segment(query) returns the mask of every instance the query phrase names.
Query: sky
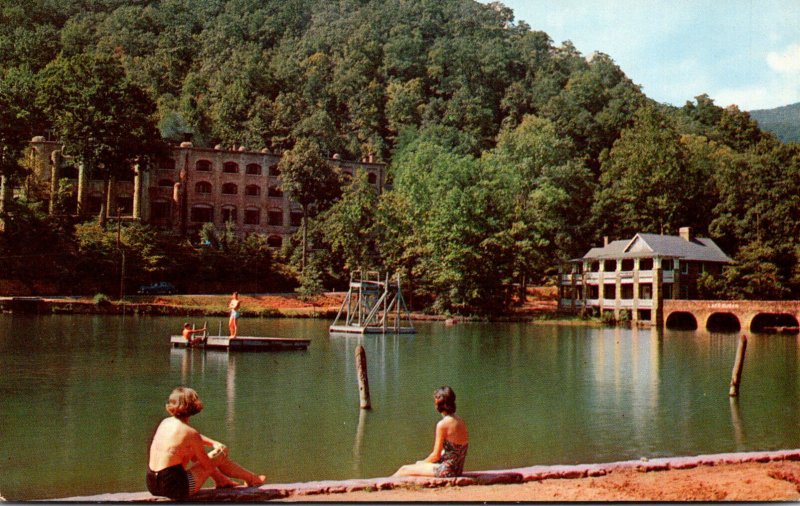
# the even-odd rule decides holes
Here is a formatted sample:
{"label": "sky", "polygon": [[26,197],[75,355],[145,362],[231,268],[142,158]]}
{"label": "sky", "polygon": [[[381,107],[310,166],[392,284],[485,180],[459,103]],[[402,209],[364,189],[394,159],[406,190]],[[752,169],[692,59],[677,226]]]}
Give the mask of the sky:
{"label": "sky", "polygon": [[609,55],[649,98],[679,107],[705,92],[720,106],[735,104],[742,110],[764,109],[800,102],[800,0],[500,0],[514,11],[515,19],[527,22],[532,29],[546,32],[557,46],[567,39],[586,57],[598,51]]}

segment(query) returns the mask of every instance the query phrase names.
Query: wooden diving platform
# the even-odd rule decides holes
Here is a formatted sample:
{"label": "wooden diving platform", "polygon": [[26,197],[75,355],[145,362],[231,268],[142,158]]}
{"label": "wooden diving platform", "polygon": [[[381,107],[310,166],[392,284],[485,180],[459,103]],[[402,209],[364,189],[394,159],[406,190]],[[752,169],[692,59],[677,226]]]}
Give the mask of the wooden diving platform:
{"label": "wooden diving platform", "polygon": [[[203,342],[196,342],[190,347],[201,349],[231,351],[289,351],[306,350],[310,344],[310,340],[305,339],[266,337],[238,336],[232,339],[227,336],[208,336],[203,338]],[[187,340],[181,335],[172,335],[170,341],[172,347],[179,348],[187,348]]]}
{"label": "wooden diving platform", "polygon": [[411,322],[410,315],[402,294],[399,274],[395,274],[394,278],[390,281],[388,273],[382,279],[380,273],[372,271],[357,271],[351,273],[348,292],[333,323],[328,329],[331,334],[412,334],[416,332]]}
{"label": "wooden diving platform", "polygon": [[331,325],[329,328],[329,332],[333,334],[337,333],[358,334],[382,334],[386,333],[395,334],[415,334],[416,332],[415,327],[388,327],[385,329],[382,327],[367,327],[356,325]]}

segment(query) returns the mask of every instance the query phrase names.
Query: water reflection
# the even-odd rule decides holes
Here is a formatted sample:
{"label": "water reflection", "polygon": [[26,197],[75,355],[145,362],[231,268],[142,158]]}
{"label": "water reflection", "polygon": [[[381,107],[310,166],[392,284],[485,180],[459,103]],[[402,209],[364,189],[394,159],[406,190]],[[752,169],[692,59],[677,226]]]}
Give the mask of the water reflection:
{"label": "water reflection", "polygon": [[236,403],[237,354],[226,351],[206,350],[195,348],[174,348],[170,349],[170,363],[172,370],[179,371],[182,385],[189,385],[199,377],[204,377],[207,369],[210,373],[225,372],[225,396],[226,404],[225,421],[231,432],[235,438]]}
{"label": "water reflection", "polygon": [[737,397],[729,397],[729,401],[731,413],[731,419],[736,447],[737,451],[742,451],[745,447],[745,436],[742,423],[739,406],[739,402]]}
{"label": "water reflection", "polygon": [[[175,385],[186,384],[198,390],[208,406],[196,421],[198,428],[228,443],[250,467],[266,470],[275,482],[382,476],[430,451],[431,430],[438,418],[430,400],[432,389],[449,383],[459,395],[459,411],[469,420],[474,449],[468,462],[470,470],[623,460],[634,458],[800,447],[796,421],[800,406],[800,336],[754,335],[748,347],[741,398],[729,401],[728,388],[738,334],[701,331],[661,332],[652,328],[596,328],[561,325],[519,324],[468,324],[449,327],[435,323],[420,323],[417,335],[327,336],[327,322],[307,320],[249,319],[254,334],[310,337],[313,343],[307,352],[275,353],[233,353],[169,347],[165,339],[182,321],[175,318],[0,317],[0,434],[9,455],[23,455],[37,466],[20,464],[18,459],[0,459],[0,490],[10,499],[57,497],[141,489],[141,467],[146,458],[146,440],[163,415],[163,398]],[[365,346],[373,410],[360,410],[354,348]],[[289,466],[285,455],[297,456]]]}

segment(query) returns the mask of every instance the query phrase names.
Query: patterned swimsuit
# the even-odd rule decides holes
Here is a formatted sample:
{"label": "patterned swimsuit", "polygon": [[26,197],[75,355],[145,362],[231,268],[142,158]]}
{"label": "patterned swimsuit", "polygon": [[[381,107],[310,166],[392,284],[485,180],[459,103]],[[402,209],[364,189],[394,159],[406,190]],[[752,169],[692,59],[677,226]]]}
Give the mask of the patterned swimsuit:
{"label": "patterned swimsuit", "polygon": [[468,444],[459,445],[445,440],[443,447],[441,458],[435,472],[435,477],[454,477],[462,474],[468,447]]}

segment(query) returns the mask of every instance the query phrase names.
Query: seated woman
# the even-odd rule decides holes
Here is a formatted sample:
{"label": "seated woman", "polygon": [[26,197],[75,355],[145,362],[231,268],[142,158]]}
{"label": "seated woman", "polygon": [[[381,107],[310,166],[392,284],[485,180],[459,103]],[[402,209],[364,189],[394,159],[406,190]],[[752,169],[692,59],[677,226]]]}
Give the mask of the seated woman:
{"label": "seated woman", "polygon": [[434,448],[427,458],[414,464],[404,465],[393,476],[419,476],[452,477],[461,475],[463,469],[468,447],[468,433],[466,424],[462,418],[456,414],[456,397],[454,392],[449,386],[444,386],[434,391],[434,401],[436,408],[444,417],[436,424]]}
{"label": "seated woman", "polygon": [[[228,450],[224,445],[201,434],[188,423],[190,417],[198,413],[203,409],[203,405],[196,391],[187,387],[178,387],[171,393],[165,408],[171,416],[161,422],[155,432],[149,451],[149,460],[146,478],[147,487],[151,494],[178,500],[183,500],[197,492],[210,476],[215,483],[217,488],[238,486],[231,478],[242,480],[250,487],[265,483],[265,475],[257,475],[228,459]],[[194,462],[191,468],[186,469],[190,462]],[[213,448],[208,454],[205,447]]]}

